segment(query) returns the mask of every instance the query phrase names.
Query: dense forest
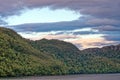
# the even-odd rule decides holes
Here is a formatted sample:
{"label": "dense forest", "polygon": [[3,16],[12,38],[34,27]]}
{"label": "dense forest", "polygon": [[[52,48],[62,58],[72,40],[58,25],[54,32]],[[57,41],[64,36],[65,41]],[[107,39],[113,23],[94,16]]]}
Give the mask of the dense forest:
{"label": "dense forest", "polygon": [[10,29],[0,27],[0,77],[22,76],[39,75],[56,75],[75,74],[86,74],[91,73],[89,74],[96,73],[119,73],[120,71],[120,45],[112,46],[108,46],[101,48],[93,48],[82,50],[80,50],[77,48],[72,44],[67,42],[56,40],[49,40],[45,39],[34,41],[33,41],[26,39],[23,38],[14,31]]}

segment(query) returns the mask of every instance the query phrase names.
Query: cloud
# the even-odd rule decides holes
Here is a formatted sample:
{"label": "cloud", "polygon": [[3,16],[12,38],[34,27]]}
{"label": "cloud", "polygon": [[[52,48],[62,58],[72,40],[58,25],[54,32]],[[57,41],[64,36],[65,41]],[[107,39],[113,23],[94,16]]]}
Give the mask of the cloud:
{"label": "cloud", "polygon": [[[17,32],[20,34],[24,37],[27,38],[34,40],[38,40],[44,38],[46,38],[49,39],[47,38],[52,39],[62,39],[63,41],[64,37],[63,35],[65,35],[65,38],[69,39],[70,38],[76,38],[77,35],[87,35],[88,33],[92,34],[93,32],[97,32],[95,31],[90,28],[82,28],[84,29],[79,29],[69,30],[65,30],[53,31],[39,32],[26,31],[28,32],[24,31],[26,32],[22,31],[24,32]],[[47,36],[49,35],[53,36],[51,37]],[[59,35],[59,38],[58,36],[56,37],[55,35]],[[80,33],[78,34],[75,33]],[[67,38],[67,36],[68,36],[68,37]]]}
{"label": "cloud", "polygon": [[51,31],[64,30],[71,30],[75,29],[88,27],[89,26],[85,25],[85,22],[78,20],[74,20],[76,21],[70,21],[62,22],[48,23],[36,23],[24,24],[11,26],[8,27],[13,27],[14,30],[19,31],[27,31],[40,32]]}
{"label": "cloud", "polygon": [[111,19],[105,18],[94,18],[89,20],[88,19],[87,24],[92,25],[120,25],[120,21],[118,20]]}
{"label": "cloud", "polygon": [[2,25],[6,25],[8,24],[4,21],[0,19],[0,24]]}
{"label": "cloud", "polygon": [[[114,0],[116,1],[112,0],[0,0],[0,14],[2,17],[6,17],[12,15],[16,15],[14,14],[18,15],[22,12],[20,11],[23,10],[27,8],[28,9],[39,8],[48,7],[52,9],[50,10],[58,9],[62,9],[60,8],[73,10],[77,12],[79,12],[84,16],[82,17],[86,17],[84,18],[86,19],[80,18],[80,20],[81,21],[77,20],[72,23],[70,21],[69,24],[71,23],[71,25],[69,28],[71,29],[71,26],[81,26],[86,27],[86,26],[91,27],[91,25],[97,26],[100,25],[98,26],[105,25],[120,25],[120,13],[119,9],[120,5],[120,0]],[[59,26],[61,24],[65,26],[66,25],[68,27],[66,24],[68,24],[67,22],[63,23],[64,22],[60,23],[53,24],[57,26]],[[30,25],[30,26],[34,25],[39,27],[40,23],[38,26],[38,24],[35,25],[36,24],[29,24],[28,26]],[[83,26],[82,19],[85,20],[86,23]],[[25,25],[20,25],[20,26],[24,26]],[[43,26],[47,26],[49,25],[45,25]],[[27,25],[25,23],[26,27]]]}
{"label": "cloud", "polygon": [[[48,23],[36,23],[24,24],[13,26],[12,25],[10,26],[9,27],[15,30],[25,37],[25,36],[28,38],[32,37],[34,39],[48,38],[48,39],[52,38],[57,39],[61,39],[65,41],[71,42],[82,48],[95,47],[111,44],[118,43],[120,43],[119,35],[120,33],[120,9],[119,11],[120,5],[120,0],[0,0],[0,14],[1,18],[0,23],[2,24],[6,23],[1,19],[4,18],[5,18],[9,16],[18,15],[22,12],[21,11],[25,10],[26,8],[29,9],[39,8],[48,7],[52,10],[59,9],[66,9],[73,10],[82,14],[82,17],[79,18],[79,20],[77,20],[66,22]],[[75,30],[82,29],[85,28],[90,28],[93,30],[85,31],[73,31]],[[28,33],[28,32],[32,32],[33,33]]]}
{"label": "cloud", "polygon": [[120,43],[120,35],[118,34],[113,34],[109,35],[110,34],[103,36],[106,40],[113,41]]}
{"label": "cloud", "polygon": [[119,26],[106,25],[96,26],[98,25],[90,26],[88,24],[88,26],[80,21],[70,21],[72,22],[67,22],[51,23],[47,23],[39,24],[41,23],[35,24],[30,25],[32,24],[30,24],[18,25],[14,27],[13,28],[19,32],[23,37],[28,38],[34,40],[38,40],[43,38],[52,39],[57,39],[62,40],[73,43],[74,44],[80,49],[91,48],[96,47],[100,47],[104,46],[109,45],[120,43],[120,37],[119,39],[120,35],[119,36],[120,32]]}
{"label": "cloud", "polygon": [[[22,11],[23,10],[27,8],[27,9],[40,8],[47,7],[51,8],[51,10],[57,9],[61,9],[61,8],[66,9],[75,10],[73,11],[80,12],[85,18],[86,16],[86,25],[95,25],[93,26],[98,25],[120,25],[120,13],[119,9],[120,5],[120,0],[114,0],[116,1],[112,0],[0,0],[0,16],[5,17],[12,15],[19,15]],[[81,21],[84,18],[80,18]],[[78,25],[82,25],[81,23]]]}
{"label": "cloud", "polygon": [[[60,34],[57,34],[57,31],[56,33],[54,32],[36,32],[38,33],[34,32],[25,33],[21,32],[23,33],[20,32],[19,34],[26,38],[33,40],[39,40],[44,38],[49,39],[57,39],[73,43],[74,44],[80,49],[91,48],[98,47],[102,47],[104,42],[104,46],[106,44],[113,44],[113,41],[108,41],[103,37],[102,36],[104,35],[100,34],[88,34],[90,35],[86,34],[81,34],[83,35],[80,34],[76,35],[71,33],[71,34],[64,33]],[[95,43],[99,43],[100,44],[95,44]]]}
{"label": "cloud", "polygon": [[108,41],[114,41],[114,42],[119,44],[120,42],[120,27],[118,26],[107,25],[103,25],[103,26],[94,27],[93,29],[97,29],[99,33],[103,34],[104,36],[103,37]]}
{"label": "cloud", "polygon": [[112,0],[3,0],[5,1],[1,0],[0,1],[0,13],[4,15],[12,14],[13,13],[17,11],[26,7],[29,8],[38,8],[47,6],[51,6],[52,9],[67,8],[73,10],[79,11],[81,13],[86,15],[90,15],[100,17],[106,17],[104,16],[109,17],[116,17],[120,16],[120,12],[119,10],[120,4],[120,0],[114,0],[116,1]]}
{"label": "cloud", "polygon": [[[19,32],[19,34],[26,38],[33,40],[39,40],[44,38],[49,39],[57,39],[73,43],[74,44],[80,49],[90,48],[97,47],[101,47],[106,44],[112,44],[115,42],[113,41],[109,41],[105,38],[107,37],[102,37],[105,35],[101,34],[96,34],[98,33],[94,34],[90,34],[93,32],[97,32],[89,28],[84,28],[82,29],[69,30],[63,31],[56,31],[42,32]],[[81,34],[80,32],[86,32],[85,34]],[[79,32],[79,34],[74,34],[77,32]],[[91,32],[89,35],[88,32],[91,31]],[[97,43],[99,44],[96,44]]]}
{"label": "cloud", "polygon": [[1,0],[0,1],[0,15],[4,17],[11,15],[18,14],[20,9],[23,9],[25,5],[24,3],[23,5],[24,2],[20,0],[3,0],[5,1]]}
{"label": "cloud", "polygon": [[93,28],[96,29],[100,31],[112,31],[110,32],[114,31],[112,32],[116,31],[120,31],[120,27],[118,26],[106,25],[101,25],[103,26],[98,26]]}
{"label": "cloud", "polygon": [[[92,48],[99,47],[99,48],[108,44],[112,44],[115,42],[111,41],[107,41],[105,38],[104,39],[100,33],[100,35],[97,34],[93,35],[82,35],[85,37],[79,38],[75,40],[69,41],[72,43],[83,46],[81,47],[79,48],[81,49]],[[97,36],[98,37],[93,37],[93,36]],[[97,43],[97,44],[96,45],[96,43]],[[104,43],[104,44],[103,45],[103,43]]]}

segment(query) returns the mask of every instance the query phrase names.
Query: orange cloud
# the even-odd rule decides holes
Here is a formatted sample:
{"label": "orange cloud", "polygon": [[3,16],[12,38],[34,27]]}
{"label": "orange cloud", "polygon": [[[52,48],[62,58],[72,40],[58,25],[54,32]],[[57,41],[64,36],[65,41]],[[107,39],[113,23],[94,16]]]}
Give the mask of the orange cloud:
{"label": "orange cloud", "polygon": [[[99,35],[97,36],[96,34],[95,36],[89,35],[85,35],[80,38],[74,39],[70,41],[70,40],[68,41],[74,44],[81,45],[83,47],[79,49],[91,48],[98,47],[102,47],[104,45],[100,45],[102,46],[95,44],[98,43],[102,43],[106,44],[113,43],[113,41],[108,41],[101,36]],[[67,41],[67,40],[66,39],[66,41]]]}
{"label": "orange cloud", "polygon": [[38,40],[43,38],[50,39],[57,39],[62,40],[69,39],[78,38],[74,35],[70,34],[62,34],[58,35],[50,34],[43,34],[41,37],[41,35],[30,38],[32,40]]}
{"label": "orange cloud", "polygon": [[82,35],[78,34],[80,35],[75,35],[71,33],[72,34],[66,34],[68,33],[64,34],[58,34],[47,32],[39,32],[41,33],[37,32],[39,33],[31,33],[33,34],[29,33],[31,34],[21,33],[20,34],[24,36],[22,37],[28,38],[32,40],[39,40],[44,38],[49,39],[57,39],[69,42],[75,44],[79,49],[92,48],[97,47],[101,47],[104,46],[100,44],[110,44],[115,43],[113,41],[109,41],[104,38],[102,34],[94,34]]}

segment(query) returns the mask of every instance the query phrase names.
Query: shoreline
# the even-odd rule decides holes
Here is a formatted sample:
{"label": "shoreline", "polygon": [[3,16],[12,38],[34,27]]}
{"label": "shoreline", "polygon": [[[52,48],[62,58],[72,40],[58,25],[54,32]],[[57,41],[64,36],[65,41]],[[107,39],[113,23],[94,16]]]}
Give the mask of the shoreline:
{"label": "shoreline", "polygon": [[90,76],[94,75],[92,76],[97,75],[116,75],[116,74],[120,75],[120,73],[92,73],[88,74],[73,74],[59,75],[41,75],[43,76],[39,75],[35,75],[31,76],[33,75],[29,76],[22,76],[8,77],[0,77],[0,80],[3,79],[19,79],[26,78],[39,77],[58,77],[71,76]]}

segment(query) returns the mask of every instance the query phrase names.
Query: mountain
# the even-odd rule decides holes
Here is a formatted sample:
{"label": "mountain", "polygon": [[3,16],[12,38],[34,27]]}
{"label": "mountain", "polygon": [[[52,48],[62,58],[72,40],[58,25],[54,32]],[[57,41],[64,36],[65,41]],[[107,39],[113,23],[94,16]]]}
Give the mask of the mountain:
{"label": "mountain", "polygon": [[99,73],[119,73],[120,71],[120,45],[112,46],[108,46],[101,48],[94,48],[86,49],[81,51],[72,44],[67,42],[56,40],[49,40],[45,39],[34,41],[28,40],[23,38],[14,31],[10,29],[0,27],[0,75],[1,77],[18,76],[38,75],[55,75],[72,74]]}
{"label": "mountain", "polygon": [[31,46],[27,41],[27,40],[18,35],[17,33],[10,29],[2,28],[0,28],[0,76],[14,76],[31,75],[48,75],[63,74],[65,73],[64,67],[65,69],[64,64],[61,64],[63,63],[57,60],[57,59],[55,60],[50,56],[46,54],[46,53],[36,49]]}
{"label": "mountain", "polygon": [[32,41],[29,43],[33,45],[32,46],[38,50],[42,50],[48,53],[48,55],[53,55],[54,58],[59,60],[63,62],[66,65],[68,70],[67,70],[69,74],[84,73],[109,73],[120,72],[120,45],[112,46],[108,46],[101,48],[94,48],[86,49],[81,51],[74,46],[73,44],[57,40],[51,40],[44,39],[36,41]]}

